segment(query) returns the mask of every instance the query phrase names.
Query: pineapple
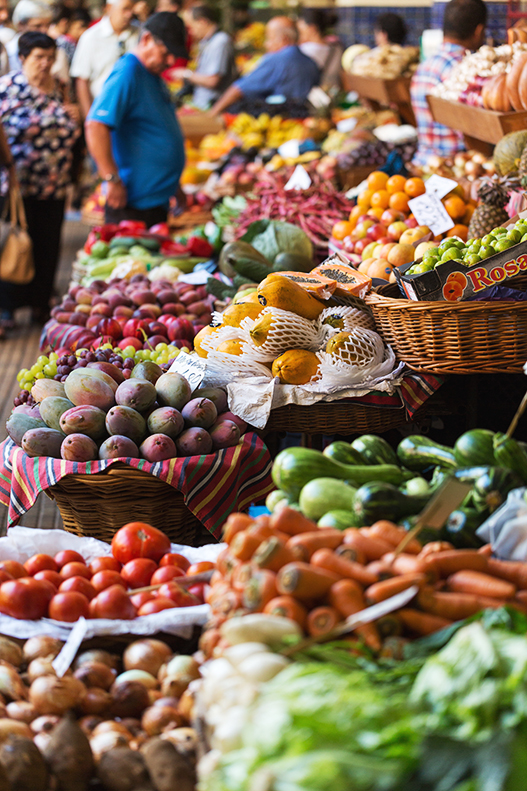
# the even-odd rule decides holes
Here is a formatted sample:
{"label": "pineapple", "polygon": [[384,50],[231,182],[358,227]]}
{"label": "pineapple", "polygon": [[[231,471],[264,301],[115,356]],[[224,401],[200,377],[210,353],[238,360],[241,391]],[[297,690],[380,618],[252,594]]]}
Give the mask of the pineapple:
{"label": "pineapple", "polygon": [[504,208],[509,199],[510,183],[501,178],[485,178],[482,182],[477,192],[479,202],[471,218],[468,230],[468,238],[480,238],[491,232],[495,228],[504,224],[509,218],[508,214]]}
{"label": "pineapple", "polygon": [[527,188],[527,145],[523,150],[520,160],[518,169],[518,173],[520,181],[522,187]]}

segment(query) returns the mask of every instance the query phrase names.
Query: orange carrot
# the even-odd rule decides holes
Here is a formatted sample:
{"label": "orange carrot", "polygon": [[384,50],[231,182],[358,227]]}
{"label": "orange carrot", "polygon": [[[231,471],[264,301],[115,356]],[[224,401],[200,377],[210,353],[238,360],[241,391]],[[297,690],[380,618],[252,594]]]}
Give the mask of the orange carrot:
{"label": "orange carrot", "polygon": [[430,574],[432,571],[434,579],[437,575],[431,567],[424,559],[412,554],[401,553],[397,556],[392,552],[383,556],[382,561],[388,564],[394,574],[425,573]]}
{"label": "orange carrot", "polygon": [[276,574],[268,569],[261,569],[254,572],[246,586],[242,594],[242,605],[252,612],[261,612],[267,603],[277,595],[276,580]]}
{"label": "orange carrot", "polygon": [[211,605],[219,598],[232,589],[230,585],[227,581],[223,580],[208,588],[206,594],[206,602]]}
{"label": "orange carrot", "polygon": [[435,553],[426,558],[426,562],[431,564],[437,571],[440,576],[447,577],[456,572],[467,569],[485,572],[488,568],[488,558],[475,550],[465,549],[455,549]]}
{"label": "orange carrot", "polygon": [[512,583],[520,589],[527,589],[527,563],[516,561],[506,561],[488,558],[488,572],[494,576]]}
{"label": "orange carrot", "polygon": [[508,599],[514,597],[516,590],[516,586],[512,583],[501,579],[497,579],[489,574],[476,571],[464,570],[455,573],[447,578],[447,589],[456,592],[467,593],[499,599]]}
{"label": "orange carrot", "polygon": [[266,604],[263,611],[267,614],[276,615],[288,618],[297,622],[303,630],[306,630],[308,613],[307,609],[298,601],[294,597],[287,595],[281,595],[273,598]]}
{"label": "orange carrot", "polygon": [[363,566],[366,562],[366,557],[363,552],[360,551],[354,547],[342,544],[334,551],[338,556],[346,559],[352,561],[359,563]]}
{"label": "orange carrot", "polygon": [[207,628],[201,635],[199,641],[199,648],[207,659],[212,657],[214,649],[218,644],[221,638],[221,633],[219,629],[213,628]]}
{"label": "orange carrot", "polygon": [[448,550],[453,550],[454,546],[450,542],[442,541],[435,541],[428,543],[424,546],[419,554],[419,558],[424,558],[429,555]]}
{"label": "orange carrot", "polygon": [[226,521],[223,532],[223,540],[229,544],[237,533],[247,529],[254,521],[249,515],[242,513],[234,513],[229,515]]}
{"label": "orange carrot", "polygon": [[216,584],[225,579],[224,577],[218,569],[214,570],[211,577],[209,581],[209,585],[212,587]]}
{"label": "orange carrot", "polygon": [[[360,587],[353,580],[343,579],[331,585],[328,598],[330,605],[340,613],[344,619],[359,612],[366,607],[364,601]],[[355,630],[357,633],[372,650],[378,651],[381,647],[381,643],[378,632],[374,624],[370,623],[359,627]]]}
{"label": "orange carrot", "polygon": [[[337,575],[327,571],[302,562],[294,562],[286,565],[278,572],[277,581],[277,591],[282,594],[290,594],[302,601],[309,601],[318,599],[326,594],[332,584],[338,580]],[[360,591],[358,584],[354,583],[355,587]]]}
{"label": "orange carrot", "polygon": [[333,630],[342,619],[340,614],[335,608],[328,606],[319,606],[309,612],[307,622],[307,630],[310,635],[315,637],[327,634]]}
{"label": "orange carrot", "polygon": [[211,606],[213,613],[226,616],[234,613],[242,607],[242,602],[240,594],[232,590],[226,592],[212,603]]}
{"label": "orange carrot", "polygon": [[367,561],[379,560],[385,553],[393,551],[393,545],[389,544],[383,540],[378,538],[374,538],[361,532],[363,529],[349,528],[344,531],[343,544],[351,546],[363,553]]}
{"label": "orange carrot", "polygon": [[527,606],[527,590],[521,590],[517,591],[515,598],[522,606]]}
{"label": "orange carrot", "polygon": [[451,625],[452,621],[445,618],[428,613],[424,613],[410,608],[403,608],[397,613],[405,628],[420,636],[425,636],[436,632]]}
{"label": "orange carrot", "polygon": [[314,532],[317,528],[316,523],[306,518],[303,514],[296,510],[286,506],[274,512],[270,518],[270,524],[275,529],[283,532],[291,536],[307,532]]}
{"label": "orange carrot", "polygon": [[365,601],[369,604],[374,604],[380,602],[405,590],[414,585],[423,586],[428,578],[423,574],[407,574],[374,583],[364,593]]}
{"label": "orange carrot", "polygon": [[290,562],[292,562],[296,559],[293,551],[274,536],[263,541],[253,556],[252,562],[261,568],[266,568],[276,572],[283,566]]}
{"label": "orange carrot", "polygon": [[384,559],[380,559],[369,563],[365,567],[368,572],[376,577],[376,581],[392,578],[395,574],[391,566]]}
{"label": "orange carrot", "polygon": [[236,534],[231,543],[230,547],[232,555],[239,560],[244,561],[249,561],[252,557],[254,553],[264,539],[257,534],[252,534],[248,531],[243,531]]}
{"label": "orange carrot", "polygon": [[323,568],[336,574],[340,577],[345,578],[353,579],[364,585],[370,585],[377,581],[377,577],[360,564],[338,556],[332,550],[325,548],[320,548],[312,556],[310,561],[312,565]]}
{"label": "orange carrot", "polygon": [[233,571],[231,582],[232,588],[239,592],[243,591],[251,578],[255,568],[251,563],[244,563],[240,562],[237,567]]}
{"label": "orange carrot", "polygon": [[291,537],[286,545],[288,549],[292,551],[296,559],[307,562],[317,549],[323,548],[336,549],[342,541],[342,535],[341,531],[330,528],[325,528],[316,531],[305,533]]}
{"label": "orange carrot", "polygon": [[227,547],[221,551],[217,557],[216,562],[216,567],[219,572],[225,577],[229,567],[229,562],[232,557],[230,551],[228,547]]}
{"label": "orange carrot", "polygon": [[264,524],[256,522],[251,526],[246,531],[249,535],[258,537],[262,540],[266,539],[275,535],[275,532],[269,524]]}
{"label": "orange carrot", "polygon": [[436,592],[429,588],[425,588],[419,591],[417,598],[419,607],[426,612],[454,621],[462,620],[473,615],[487,607],[487,601],[481,597],[466,593],[440,592]]}
{"label": "orange carrot", "polygon": [[[407,535],[407,531],[391,522],[386,520],[379,520],[372,525],[367,531],[362,528],[362,532],[375,538],[381,539],[392,545],[395,549]],[[416,539],[412,539],[404,550],[409,554],[418,554],[421,550],[421,545]]]}

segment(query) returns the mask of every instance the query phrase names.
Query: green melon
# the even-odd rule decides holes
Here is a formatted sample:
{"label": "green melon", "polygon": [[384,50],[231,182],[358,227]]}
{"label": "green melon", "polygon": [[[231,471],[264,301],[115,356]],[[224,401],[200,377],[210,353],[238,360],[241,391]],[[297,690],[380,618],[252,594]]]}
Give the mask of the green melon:
{"label": "green melon", "polygon": [[506,135],[496,144],[494,151],[493,158],[498,174],[505,176],[515,174],[518,170],[519,165],[523,150],[527,144],[527,130],[520,130]]}

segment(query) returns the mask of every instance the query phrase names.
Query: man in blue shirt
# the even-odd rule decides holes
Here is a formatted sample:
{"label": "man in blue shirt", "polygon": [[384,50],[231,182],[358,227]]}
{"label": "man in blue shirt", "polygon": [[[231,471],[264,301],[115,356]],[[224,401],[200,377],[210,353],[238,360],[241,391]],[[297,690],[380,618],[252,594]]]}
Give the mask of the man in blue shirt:
{"label": "man in blue shirt", "polygon": [[183,138],[168,91],[160,76],[179,57],[187,57],[185,42],[186,33],[182,20],[175,13],[161,12],[150,17],[144,25],[138,45],[134,52],[126,54],[116,63],[101,92],[92,105],[86,123],[86,137],[88,148],[107,187],[106,222],[118,222],[125,219],[143,220],[149,226],[166,220],[170,198],[178,193],[180,176],[184,166],[184,147]]}
{"label": "man in blue shirt", "polygon": [[320,76],[319,68],[313,60],[302,53],[296,44],[297,38],[297,30],[294,22],[287,17],[279,16],[270,20],[266,27],[265,47],[267,52],[253,72],[234,82],[217,101],[210,112],[217,116],[232,104],[244,99],[253,100],[263,100],[272,95],[280,95],[290,100],[305,101],[312,88],[318,84]]}

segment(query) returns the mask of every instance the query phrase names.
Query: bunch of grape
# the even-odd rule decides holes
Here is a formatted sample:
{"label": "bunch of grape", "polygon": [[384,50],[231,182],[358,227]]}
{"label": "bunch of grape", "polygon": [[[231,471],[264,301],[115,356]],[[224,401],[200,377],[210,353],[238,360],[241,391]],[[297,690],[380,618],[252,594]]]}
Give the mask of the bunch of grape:
{"label": "bunch of grape", "polygon": [[14,407],[20,406],[26,404],[31,407],[35,406],[36,402],[28,390],[22,389],[14,399]]}

